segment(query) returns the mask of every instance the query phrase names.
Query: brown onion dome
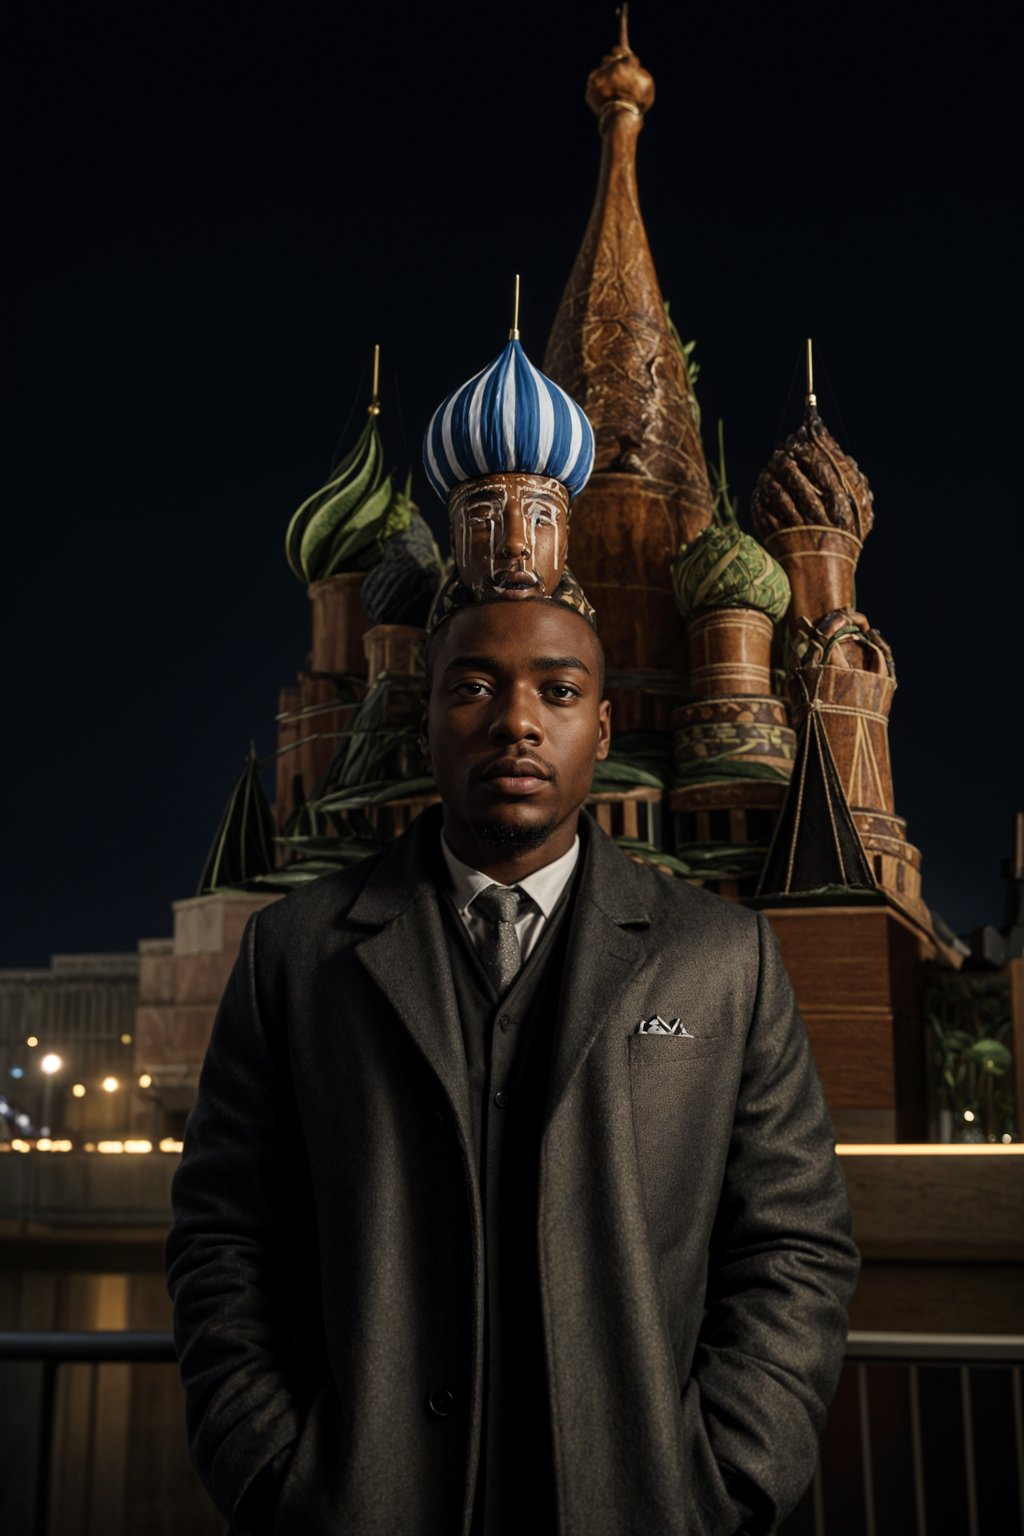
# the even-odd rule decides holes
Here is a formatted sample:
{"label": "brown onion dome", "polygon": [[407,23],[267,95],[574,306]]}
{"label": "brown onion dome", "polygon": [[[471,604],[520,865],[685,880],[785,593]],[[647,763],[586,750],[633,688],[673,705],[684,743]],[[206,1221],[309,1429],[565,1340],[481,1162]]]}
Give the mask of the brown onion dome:
{"label": "brown onion dome", "polygon": [[751,500],[752,519],[757,536],[767,543],[775,533],[788,528],[812,526],[838,529],[863,542],[874,522],[873,497],[868,482],[855,461],[840,448],[825,426],[814,405],[808,403],[801,426],[776,450],[759,476]]}
{"label": "brown onion dome", "polygon": [[641,64],[629,45],[628,30],[628,6],[623,5],[620,15],[620,35],[618,47],[604,57],[600,65],[589,75],[586,93],[587,103],[599,117],[613,104],[644,114],[653,103],[655,94],[653,77]]}

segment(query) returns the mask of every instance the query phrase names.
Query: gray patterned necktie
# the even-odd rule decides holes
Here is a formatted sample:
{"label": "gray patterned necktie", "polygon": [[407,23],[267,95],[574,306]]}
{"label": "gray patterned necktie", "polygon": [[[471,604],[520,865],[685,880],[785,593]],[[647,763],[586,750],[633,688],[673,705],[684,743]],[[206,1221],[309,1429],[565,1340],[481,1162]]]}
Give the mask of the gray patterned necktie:
{"label": "gray patterned necktie", "polygon": [[499,995],[507,990],[521,967],[521,951],[515,924],[523,894],[519,887],[507,887],[492,885],[476,896],[472,907],[487,919],[489,925],[481,954],[482,963]]}

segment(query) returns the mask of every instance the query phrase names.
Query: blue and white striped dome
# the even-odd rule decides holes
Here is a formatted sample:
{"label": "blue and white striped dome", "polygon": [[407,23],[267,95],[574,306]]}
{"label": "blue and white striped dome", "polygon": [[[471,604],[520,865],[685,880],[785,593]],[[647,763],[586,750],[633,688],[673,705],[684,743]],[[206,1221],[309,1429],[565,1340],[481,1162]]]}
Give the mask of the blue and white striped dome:
{"label": "blue and white striped dome", "polygon": [[456,486],[479,477],[500,473],[529,473],[549,476],[565,484],[571,499],[583,489],[593,468],[594,435],[586,415],[570,396],[529,362],[518,340],[512,339],[493,362],[446,399],[434,413],[424,438],[424,464],[429,480],[444,502]]}

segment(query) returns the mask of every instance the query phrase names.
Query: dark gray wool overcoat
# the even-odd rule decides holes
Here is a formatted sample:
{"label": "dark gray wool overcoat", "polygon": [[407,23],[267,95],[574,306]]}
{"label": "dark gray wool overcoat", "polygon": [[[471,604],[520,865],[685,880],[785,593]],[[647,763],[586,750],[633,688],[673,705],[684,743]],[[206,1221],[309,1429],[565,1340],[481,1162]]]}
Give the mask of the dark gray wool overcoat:
{"label": "dark gray wool overcoat", "polygon": [[[429,857],[440,823],[429,811],[387,852],[296,892],[251,920],[213,1031],[173,1190],[174,1222],[166,1249],[192,1456],[214,1500],[230,1521],[260,1473],[241,1519],[284,1536],[467,1536],[481,1431],[484,1253],[464,1050]],[[846,1305],[858,1271],[841,1171],[807,1038],[769,926],[762,917],[630,861],[584,816],[584,859],[568,943],[540,1159],[537,1246],[560,1536],[707,1536],[768,1528],[791,1508],[812,1475],[818,1436],[842,1360]],[[683,1020],[685,1035],[637,1034],[641,1019]]]}

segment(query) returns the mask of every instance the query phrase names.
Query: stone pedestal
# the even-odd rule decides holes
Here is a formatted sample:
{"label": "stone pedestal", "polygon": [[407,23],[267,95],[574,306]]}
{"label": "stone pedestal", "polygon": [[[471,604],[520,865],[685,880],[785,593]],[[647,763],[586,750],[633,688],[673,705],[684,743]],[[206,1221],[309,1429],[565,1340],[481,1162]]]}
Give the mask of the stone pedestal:
{"label": "stone pedestal", "polygon": [[922,926],[879,896],[861,902],[832,906],[791,903],[763,908],[775,931],[805,1019],[839,1142],[925,1141],[928,1125],[924,1029],[921,1017],[922,964],[944,955],[937,940]]}
{"label": "stone pedestal", "polygon": [[141,956],[139,997],[135,1033],[136,1070],[153,1078],[149,1092],[167,1118],[166,1133],[173,1133],[175,1120],[183,1116],[191,1106],[218,1005],[239,950],[242,934],[250,915],[280,898],[275,892],[262,895],[245,892],[225,891],[174,902],[174,941]]}

